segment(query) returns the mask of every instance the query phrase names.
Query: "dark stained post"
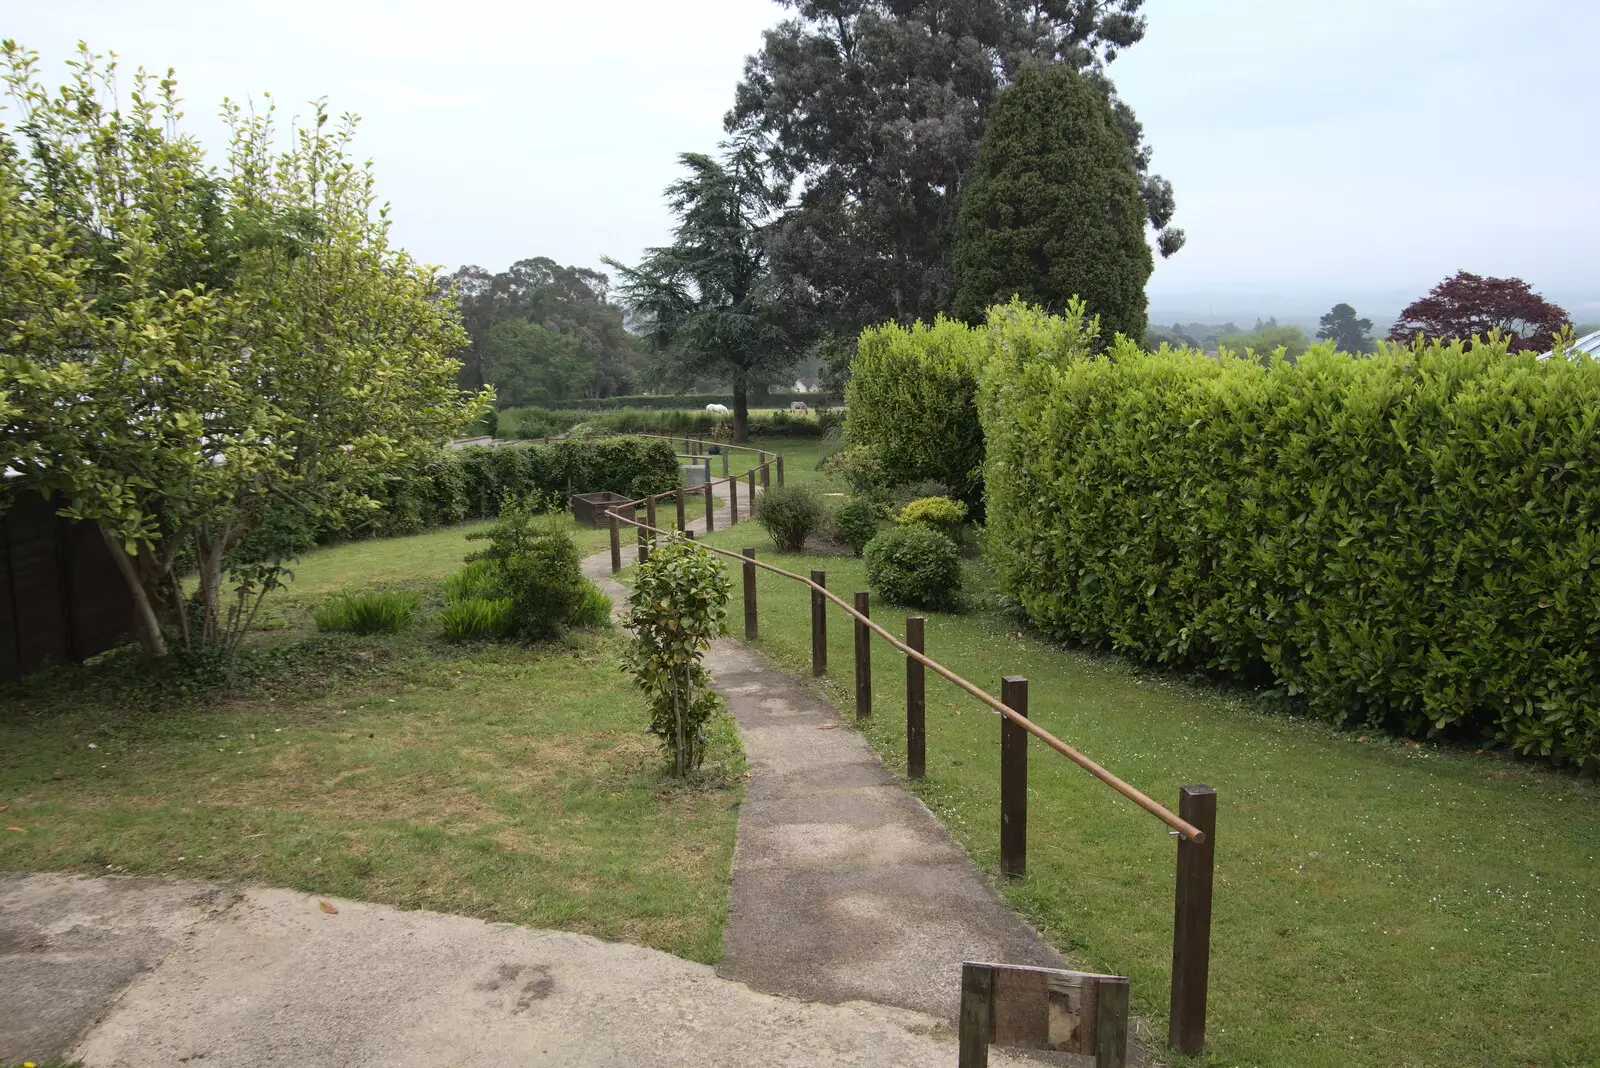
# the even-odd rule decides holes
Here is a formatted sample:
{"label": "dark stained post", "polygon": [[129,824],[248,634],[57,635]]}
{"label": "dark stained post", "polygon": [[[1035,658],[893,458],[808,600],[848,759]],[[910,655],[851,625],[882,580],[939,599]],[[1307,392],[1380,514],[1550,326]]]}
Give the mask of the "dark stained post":
{"label": "dark stained post", "polygon": [[[639,563],[644,563],[648,556],[646,541],[646,531],[644,527],[636,525],[637,543],[637,559]],[[630,505],[630,512],[637,521],[637,508]]]}
{"label": "dark stained post", "polygon": [[[1000,867],[1003,875],[1014,878],[1024,877],[1026,866],[1027,769],[1027,732],[1008,717],[1001,716],[1001,830]],[[1005,676],[1002,681],[1002,703],[1026,718],[1028,712],[1027,680],[1020,676]]]}
{"label": "dark stained post", "polygon": [[993,969],[980,964],[963,963],[958,1037],[959,1041],[958,1068],[987,1068],[992,1014],[993,984]]}
{"label": "dark stained post", "polygon": [[691,447],[691,440],[688,436],[683,439],[683,451],[686,456],[692,456]]}
{"label": "dark stained post", "polygon": [[742,565],[743,580],[745,636],[747,641],[754,641],[757,637],[757,619],[756,566],[754,562],[757,551],[753,548],[744,548],[741,553],[745,558]]}
{"label": "dark stained post", "polygon": [[[855,658],[856,716],[858,720],[870,718],[872,701],[870,655],[870,630],[866,623],[858,618],[855,622]],[[869,616],[869,593],[865,591],[854,591],[854,607],[861,616]]]}
{"label": "dark stained post", "polygon": [[[907,774],[909,778],[922,779],[925,775],[925,670],[920,661],[908,656],[906,660],[907,758]],[[924,651],[925,617],[913,616],[906,619],[906,645],[920,653]]]}
{"label": "dark stained post", "polygon": [[695,533],[692,529],[688,529],[682,532],[686,538],[692,542],[695,538]]}
{"label": "dark stained post", "polygon": [[762,491],[768,491],[771,487],[771,472],[768,463],[766,451],[758,451],[759,459]]}
{"label": "dark stained post", "polygon": [[[814,676],[824,676],[827,671],[827,628],[826,611],[827,599],[820,590],[811,589],[812,633],[812,668]],[[810,579],[819,586],[826,587],[826,572],[819,570],[811,570]]]}
{"label": "dark stained post", "polygon": [[1191,785],[1180,788],[1179,816],[1201,830],[1205,841],[1197,842],[1178,837],[1171,995],[1169,1018],[1169,1046],[1182,1053],[1199,1053],[1204,1046],[1205,1038],[1213,884],[1214,843],[1217,799],[1216,791],[1207,785]]}
{"label": "dark stained post", "polygon": [[738,509],[738,478],[726,478],[725,480],[729,493],[730,516],[729,525],[736,525],[739,520]]}
{"label": "dark stained post", "polygon": [[705,484],[704,494],[705,498],[705,530],[708,534],[714,531],[714,487],[708,478]]}
{"label": "dark stained post", "polygon": [[776,466],[777,484],[781,489],[784,485],[784,459],[782,454],[778,454],[776,458]]}
{"label": "dark stained post", "polygon": [[748,495],[748,507],[749,513],[753,518],[756,508],[756,469],[753,467],[747,471]]}
{"label": "dark stained post", "polygon": [[686,491],[681,485],[675,493],[676,515],[677,529],[681,532],[686,531],[685,506],[685,501]]}
{"label": "dark stained post", "polygon": [[1125,1068],[1128,1036],[1129,982],[1121,978],[1102,978],[1096,986],[1097,1004],[1095,1039],[1096,1068]]}
{"label": "dark stained post", "polygon": [[618,573],[622,568],[622,561],[619,526],[619,521],[614,511],[608,510],[610,550],[611,556],[611,568],[612,574]]}
{"label": "dark stained post", "polygon": [[649,540],[640,561],[647,560],[651,548],[654,544],[655,538],[654,529],[657,525],[656,504],[656,499],[652,494],[647,500],[647,525],[651,530],[648,536]]}

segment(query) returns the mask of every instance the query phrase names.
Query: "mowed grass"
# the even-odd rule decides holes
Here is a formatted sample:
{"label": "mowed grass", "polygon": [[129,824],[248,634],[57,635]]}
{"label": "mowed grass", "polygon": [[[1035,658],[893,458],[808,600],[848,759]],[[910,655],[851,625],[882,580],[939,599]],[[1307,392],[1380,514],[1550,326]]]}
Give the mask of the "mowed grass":
{"label": "mowed grass", "polygon": [[[620,634],[579,632],[564,644],[532,649],[508,645],[454,646],[441,640],[429,615],[439,607],[438,581],[461,565],[467,527],[410,537],[354,543],[310,554],[299,563],[293,585],[268,601],[276,629],[259,636],[238,678],[226,684],[148,683],[130,654],[51,672],[0,692],[0,826],[0,868],[238,880],[624,939],[707,962],[719,959],[743,764],[735,730],[722,719],[705,772],[688,786],[668,780],[639,695],[619,668]],[[424,618],[397,636],[317,634],[309,609],[330,591],[378,586],[424,588]]]}
{"label": "mowed grass", "polygon": [[[1396,741],[1270,712],[1251,697],[1188,683],[1114,658],[1055,648],[1019,631],[1015,620],[980,606],[994,595],[978,590],[979,610],[960,616],[927,613],[927,653],[995,694],[1005,673],[1028,677],[1033,719],[1175,810],[1180,785],[1206,782],[1220,791],[1208,1052],[1195,1062],[1231,1065],[1592,1065],[1600,1056],[1600,791],[1569,776],[1510,759]],[[1135,1011],[1164,1037],[1169,987],[1175,848],[1163,824],[1036,742],[1030,746],[1028,876],[1001,893],[1047,937],[1081,965],[1131,976]],[[990,876],[997,875],[999,721],[988,709],[928,673],[926,781],[911,785]],[[810,671],[809,592],[799,584],[759,571],[759,648],[799,676]],[[873,716],[864,731],[891,769],[904,769],[904,660],[879,640],[873,647]],[[741,525],[711,539],[724,548],[756,547],[763,558],[792,571],[826,570],[830,588],[845,596],[866,586],[863,563],[848,556],[779,555],[759,527]],[[853,709],[852,630],[845,615],[830,612],[828,690],[839,709]],[[872,614],[901,635],[906,610],[876,605]],[[974,563],[968,576],[981,586],[985,571]]]}

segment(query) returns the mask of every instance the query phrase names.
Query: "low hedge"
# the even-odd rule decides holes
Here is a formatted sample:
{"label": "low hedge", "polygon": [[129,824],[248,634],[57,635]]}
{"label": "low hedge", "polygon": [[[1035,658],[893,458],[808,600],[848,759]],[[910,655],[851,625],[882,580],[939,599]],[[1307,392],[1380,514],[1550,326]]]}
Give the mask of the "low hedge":
{"label": "low hedge", "polygon": [[[545,406],[557,410],[608,411],[627,408],[650,410],[678,409],[701,410],[708,404],[722,404],[731,408],[735,402],[731,394],[697,394],[647,395],[626,395],[603,398],[582,398],[554,401]],[[750,408],[787,408],[792,401],[801,401],[811,407],[821,406],[823,394],[786,392],[770,392],[763,396],[750,395],[747,400]]]}
{"label": "low hedge", "polygon": [[1389,346],[1367,359],[1315,347],[1292,365],[1169,351],[1148,353],[1121,341],[1104,357],[1086,358],[1082,332],[1014,316],[1011,323],[991,321],[998,348],[986,370],[982,402],[987,445],[988,551],[1006,591],[1036,624],[1055,634],[1169,664],[1277,684],[1323,718],[1494,740],[1523,753],[1581,763],[1600,755],[1600,362],[1507,353],[1505,344]]}
{"label": "low hedge", "polygon": [[[534,439],[564,434],[580,424],[616,434],[656,433],[686,435],[726,441],[731,435],[731,416],[714,415],[702,410],[647,410],[630,408],[603,412],[533,408],[508,408],[499,413],[499,432],[503,437]],[[781,411],[753,414],[749,418],[749,432],[752,437],[818,437],[841,422],[838,412],[819,412],[808,416]]]}

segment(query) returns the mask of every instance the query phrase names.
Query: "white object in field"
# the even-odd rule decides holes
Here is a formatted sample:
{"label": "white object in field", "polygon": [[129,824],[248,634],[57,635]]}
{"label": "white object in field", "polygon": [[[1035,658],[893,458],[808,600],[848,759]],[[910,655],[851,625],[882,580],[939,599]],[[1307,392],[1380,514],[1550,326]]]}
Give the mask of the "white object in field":
{"label": "white object in field", "polygon": [[709,413],[719,415],[727,415],[731,413],[728,407],[719,403],[706,404],[705,410]]}
{"label": "white object in field", "polygon": [[796,400],[790,403],[789,408],[791,411],[804,413],[810,410],[805,402]]}

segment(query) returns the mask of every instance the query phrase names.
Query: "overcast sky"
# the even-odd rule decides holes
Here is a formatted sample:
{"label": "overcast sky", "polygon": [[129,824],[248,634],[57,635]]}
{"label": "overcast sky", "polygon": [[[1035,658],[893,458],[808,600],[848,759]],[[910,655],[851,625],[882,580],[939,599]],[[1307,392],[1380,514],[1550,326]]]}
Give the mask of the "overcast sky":
{"label": "overcast sky", "polygon": [[[1600,84],[1593,52],[1600,39],[1600,3],[1584,0],[1329,0],[1320,4],[1261,0],[1148,0],[1148,37],[1111,65],[1116,84],[1144,121],[1156,171],[1173,180],[1189,245],[1159,266],[1150,286],[1153,313],[1281,313],[1347,299],[1384,316],[1457,269],[1522,276],[1581,319],[1600,319]],[[620,0],[418,3],[397,0],[86,2],[12,3],[0,31],[41,52],[52,84],[76,39],[121,54],[124,67],[177,68],[193,132],[218,145],[217,102],[270,91],[291,116],[316,96],[364,117],[358,147],[376,162],[381,193],[393,203],[397,239],[427,263],[500,267],[534,254],[596,267],[601,254],[628,260],[665,238],[670,221],[660,201],[680,151],[713,149],[744,60],[783,11],[769,0]]]}

